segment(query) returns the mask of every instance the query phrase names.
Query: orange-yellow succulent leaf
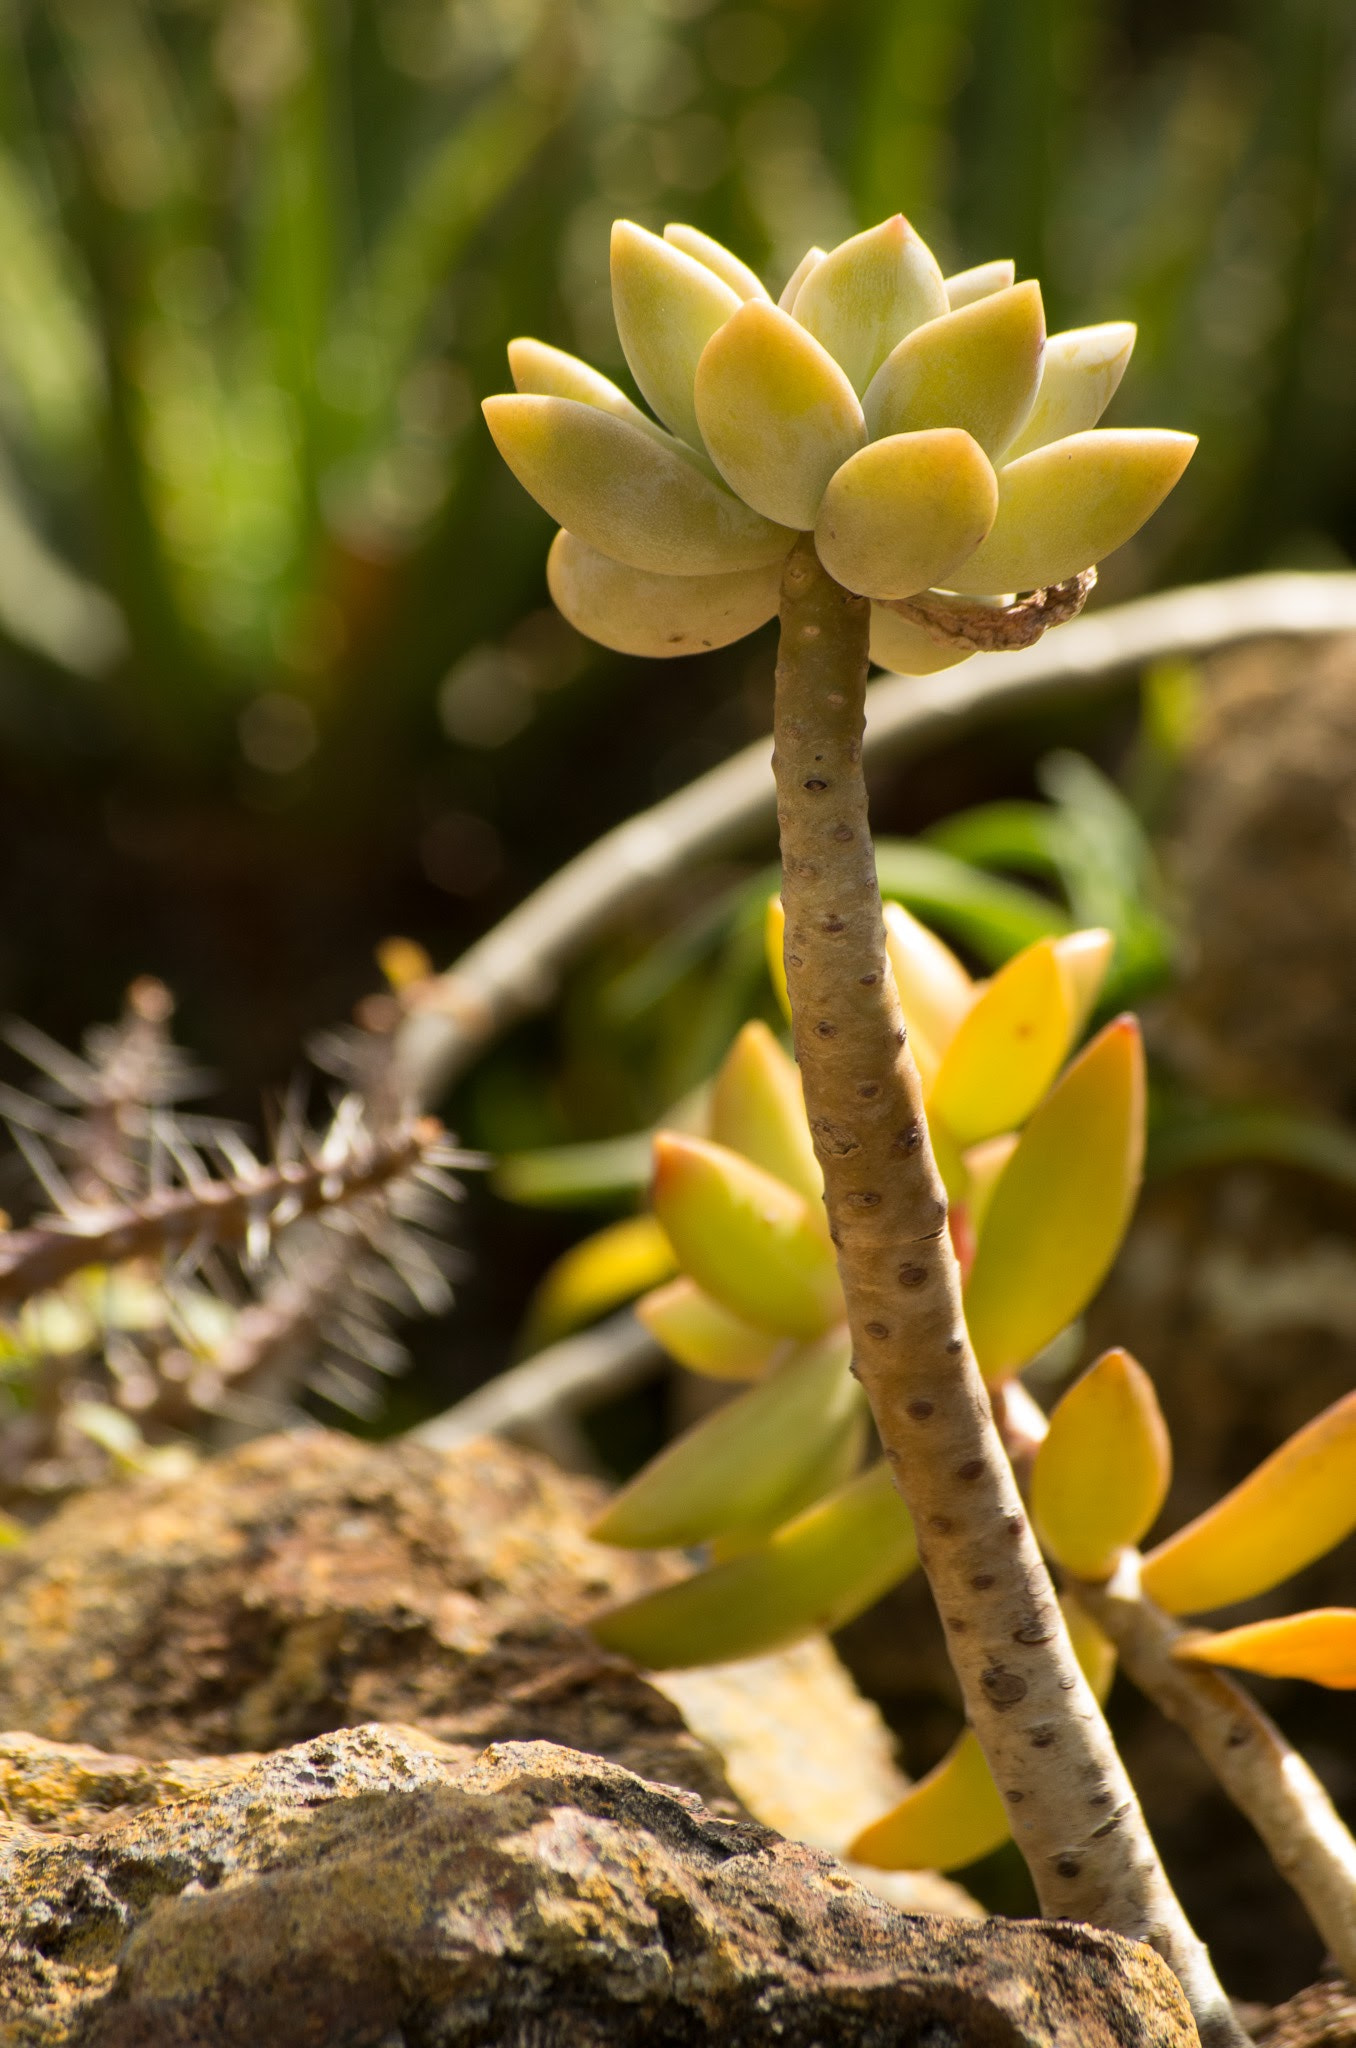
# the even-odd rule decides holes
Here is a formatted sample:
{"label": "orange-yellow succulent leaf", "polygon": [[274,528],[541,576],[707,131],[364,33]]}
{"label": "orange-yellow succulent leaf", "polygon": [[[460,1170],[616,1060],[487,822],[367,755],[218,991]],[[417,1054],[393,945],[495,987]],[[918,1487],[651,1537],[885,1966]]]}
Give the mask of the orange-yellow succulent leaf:
{"label": "orange-yellow succulent leaf", "polygon": [[684,1275],[644,1295],[636,1304],[635,1314],[663,1348],[680,1364],[714,1379],[742,1381],[760,1378],[775,1361],[787,1352],[792,1340],[761,1329],[733,1315]]}
{"label": "orange-yellow succulent leaf", "polygon": [[1111,1689],[1117,1662],[1117,1652],[1114,1644],[1077,1602],[1060,1600],[1072,1647],[1082,1670],[1099,1704],[1105,1705]]}
{"label": "orange-yellow succulent leaf", "polygon": [[882,1461],[783,1525],[771,1536],[742,1555],[609,1611],[590,1626],[600,1644],[652,1669],[696,1666],[761,1655],[815,1632],[842,1627],[916,1567],[917,1552],[912,1523]]}
{"label": "orange-yellow succulent leaf", "polygon": [[816,548],[825,569],[848,589],[876,599],[906,598],[945,580],[972,555],[990,529],[998,502],[998,487],[989,461],[973,437],[958,428],[939,428],[874,440],[843,462],[828,482],[814,527]]}
{"label": "orange-yellow succulent leaf", "polygon": [[845,1332],[798,1350],[757,1385],[717,1409],[667,1447],[609,1502],[590,1532],[599,1542],[638,1548],[685,1547],[730,1530],[766,1528],[807,1469],[819,1467],[826,1442],[834,1439],[857,1409],[858,1390],[849,1373],[850,1345]]}
{"label": "orange-yellow succulent leaf", "polygon": [[1343,1541],[1356,1527],[1356,1395],[1354,1391],[1335,1403],[1294,1434],[1232,1491],[1156,1548],[1145,1559],[1141,1578],[1145,1594],[1173,1614],[1204,1612],[1251,1598],[1280,1584]]}
{"label": "orange-yellow succulent leaf", "polygon": [[668,1131],[654,1139],[655,1168],[652,1193],[654,1211],[674,1247],[681,1269],[736,1315],[769,1330],[803,1339],[814,1338],[841,1321],[844,1311],[832,1249],[808,1203],[789,1186],[726,1147]]}
{"label": "orange-yellow succulent leaf", "polygon": [[1213,1635],[1185,1636],[1173,1653],[1180,1661],[1212,1663],[1275,1677],[1306,1680],[1333,1689],[1356,1689],[1356,1608],[1324,1608],[1246,1625]]}
{"label": "orange-yellow succulent leaf", "polygon": [[711,1139],[749,1159],[804,1196],[816,1221],[823,1218],[823,1181],[806,1118],[799,1074],[795,1064],[762,1021],[751,1021],[741,1029],[715,1078],[710,1098],[709,1133]]}
{"label": "orange-yellow succulent leaf", "polygon": [[1072,1039],[1073,1015],[1068,981],[1060,966],[1055,940],[1047,937],[1024,949],[978,990],[947,1047],[929,1094],[929,1103],[964,1149],[1022,1124],[1051,1085]]}
{"label": "orange-yellow succulent leaf", "polygon": [[1145,1112],[1143,1045],[1134,1018],[1125,1016],[1110,1023],[1071,1064],[1032,1115],[989,1200],[966,1293],[966,1317],[980,1367],[991,1380],[1019,1370],[1086,1307],[1110,1267],[1130,1219],[1142,1172]]}
{"label": "orange-yellow succulent leaf", "polygon": [[1031,1478],[1031,1512],[1042,1543],[1059,1564],[1078,1577],[1096,1582],[1109,1577],[1122,1549],[1139,1541],[1160,1512],[1171,1475],[1171,1450],[1167,1429],[1149,1377],[1127,1351],[1116,1349],[1104,1353],[1063,1395],[1051,1414],[1049,1430],[1034,1456]]}
{"label": "orange-yellow succulent leaf", "polygon": [[939,1763],[910,1789],[898,1805],[860,1832],[845,1851],[850,1860],[875,1868],[952,1870],[972,1863],[1002,1846],[1010,1836],[1009,1820],[978,1741],[968,1727]]}
{"label": "orange-yellow succulent leaf", "polygon": [[764,932],[765,954],[770,979],[781,1009],[789,1024],[791,1020],[791,1008],[785,968],[784,949],[785,917],[780,897],[773,895],[768,901]]}
{"label": "orange-yellow succulent leaf", "polygon": [[1075,1040],[1081,1035],[1095,1007],[1115,950],[1115,939],[1110,931],[1100,927],[1092,927],[1063,935],[1054,941],[1057,959],[1065,977],[1073,1020],[1073,1036]]}
{"label": "orange-yellow succulent leaf", "polygon": [[984,1141],[968,1149],[964,1155],[964,1163],[968,1179],[968,1204],[972,1229],[977,1240],[983,1226],[988,1207],[1003,1171],[1006,1167],[1019,1141],[1017,1132],[1008,1132]]}
{"label": "orange-yellow succulent leaf", "polygon": [[975,998],[975,984],[959,960],[943,941],[899,903],[891,900],[883,906],[887,950],[905,1020],[918,1057],[917,1040],[922,1037],[936,1062],[946,1050]]}

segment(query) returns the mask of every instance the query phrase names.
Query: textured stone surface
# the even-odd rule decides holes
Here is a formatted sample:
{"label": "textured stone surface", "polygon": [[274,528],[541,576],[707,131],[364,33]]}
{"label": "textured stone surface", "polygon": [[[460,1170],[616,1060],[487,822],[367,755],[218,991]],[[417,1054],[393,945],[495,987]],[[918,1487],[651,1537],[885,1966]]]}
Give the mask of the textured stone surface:
{"label": "textured stone surface", "polygon": [[1312,1985],[1281,2006],[1260,2017],[1255,2033],[1259,2048],[1356,2048],[1356,1991],[1344,1983],[1330,1980]]}
{"label": "textured stone surface", "polygon": [[[369,1720],[415,1724],[452,1743],[545,1739],[605,1756],[652,1779],[687,1787],[733,1818],[750,1810],[783,1830],[834,1850],[903,1792],[885,1728],[821,1638],[775,1657],[654,1682],[594,1647],[582,1624],[600,1605],[659,1581],[673,1564],[592,1544],[580,1532],[601,1501],[600,1489],[510,1445],[487,1440],[444,1454],[407,1442],[375,1447],[319,1431],[258,1441],[175,1480],[141,1480],[95,1490],[64,1508],[18,1552],[0,1557],[0,1725],[148,1759],[258,1751]],[[884,1895],[914,1910],[978,1911],[961,1887],[923,1872],[876,1876]],[[84,1799],[69,1770],[53,1808],[77,1826]],[[736,1758],[733,1790],[717,1752]]]}
{"label": "textured stone surface", "polygon": [[[12,1819],[0,1833],[0,2037],[8,2048],[488,2048],[665,2048],[710,2043],[712,2048],[905,2048],[1189,2048],[1196,2038],[1175,1981],[1152,1952],[1079,1926],[905,1916],[859,1885],[826,1855],[705,1809],[692,1793],[647,1783],[614,1765],[546,1744],[502,1744],[476,1756],[409,1730],[371,1727],[324,1737],[248,1764],[222,1758],[200,1767],[219,1777],[169,1804],[118,1813],[88,1834],[61,1837]],[[103,1790],[149,1791],[136,1760],[107,1760]],[[61,1774],[50,1746],[33,1760],[35,1779]],[[72,1766],[86,1790],[99,1769],[87,1751]]]}

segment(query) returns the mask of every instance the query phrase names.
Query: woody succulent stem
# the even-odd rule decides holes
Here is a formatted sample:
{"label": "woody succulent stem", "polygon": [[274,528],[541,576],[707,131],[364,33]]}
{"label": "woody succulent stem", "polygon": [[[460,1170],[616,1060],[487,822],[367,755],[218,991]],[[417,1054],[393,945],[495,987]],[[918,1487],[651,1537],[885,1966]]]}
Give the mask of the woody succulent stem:
{"label": "woody succulent stem", "polygon": [[1114,1577],[1102,1587],[1075,1585],[1075,1595],[1115,1644],[1128,1676],[1168,1717],[1182,1727],[1231,1799],[1257,1830],[1277,1868],[1297,1893],[1342,1973],[1356,1985],[1356,1844],[1314,1773],[1247,1690],[1209,1666],[1180,1661],[1174,1652],[1192,1634],[1140,1593],[1138,1554],[1127,1550]]}
{"label": "woody succulent stem", "polygon": [[1092,1922],[1155,1947],[1179,1977],[1207,2046],[1246,2040],[1165,1875],[1104,1719],[1075,1658],[968,1340],[942,1184],[931,1150],[921,1091],[888,964],[861,761],[870,607],[826,574],[807,534],[790,553],[782,583],[774,729],[787,971],[795,1043],[852,1333],[855,1370],[869,1398],[887,1459],[911,1515],[971,1724],[992,1770],[1046,1915]]}

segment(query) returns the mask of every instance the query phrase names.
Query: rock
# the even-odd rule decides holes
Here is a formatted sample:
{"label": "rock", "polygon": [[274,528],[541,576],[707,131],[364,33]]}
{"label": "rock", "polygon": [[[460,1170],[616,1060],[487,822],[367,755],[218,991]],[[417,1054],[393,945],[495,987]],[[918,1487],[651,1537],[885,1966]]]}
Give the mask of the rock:
{"label": "rock", "polygon": [[[263,1751],[364,1721],[411,1723],[452,1744],[543,1739],[606,1757],[646,1777],[685,1787],[731,1818],[750,1812],[832,1850],[900,1796],[906,1782],[891,1764],[889,1734],[822,1640],[746,1664],[652,1681],[594,1646],[583,1621],[607,1601],[642,1590],[678,1568],[672,1562],[592,1544],[581,1532],[604,1496],[594,1483],[565,1475],[534,1454],[488,1439],[445,1453],[404,1441],[377,1447],[319,1430],[263,1439],[206,1463],[184,1479],[137,1479],[81,1495],[0,1560],[0,1726],[149,1759]],[[876,1879],[894,1902],[916,1909],[978,1912],[961,1887],[922,1872]],[[740,1756],[733,1789],[716,1751]],[[67,1803],[78,1816],[84,1797],[68,1786]]]}
{"label": "rock", "polygon": [[1342,1981],[1328,1980],[1312,1985],[1269,2013],[1260,2015],[1253,2031],[1259,2048],[1356,2048],[1356,1991]]}
{"label": "rock", "polygon": [[[761,2048],[904,2048],[1191,2048],[1196,2036],[1176,1981],[1152,1951],[1078,1925],[947,1920],[902,1914],[854,1881],[826,1854],[706,1809],[692,1792],[646,1782],[618,1766],[545,1743],[495,1744],[476,1757],[411,1730],[367,1726],[317,1738],[261,1760],[212,1760],[213,1783],[68,1838],[13,1820],[0,1834],[0,2033],[8,2048],[529,2048]],[[137,1760],[108,1758],[105,1786],[147,1790]],[[34,1779],[61,1774],[53,1748],[38,1746]],[[86,1749],[70,1765],[87,1792],[99,1770]]]}

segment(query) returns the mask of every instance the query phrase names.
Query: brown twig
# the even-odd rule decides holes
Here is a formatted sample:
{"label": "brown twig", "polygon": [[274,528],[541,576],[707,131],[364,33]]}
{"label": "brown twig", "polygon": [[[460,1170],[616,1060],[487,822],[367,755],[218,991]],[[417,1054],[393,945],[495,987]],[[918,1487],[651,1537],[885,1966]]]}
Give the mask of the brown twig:
{"label": "brown twig", "polygon": [[0,1235],[0,1302],[20,1301],[61,1284],[83,1268],[181,1252],[194,1244],[235,1245],[246,1240],[252,1226],[277,1227],[356,1198],[407,1173],[443,1142],[442,1126],[426,1116],[354,1143],[337,1155],[258,1167],[257,1173],[226,1180],[199,1178],[192,1184],[149,1193],[132,1202],[45,1218],[26,1228]]}
{"label": "brown twig", "polygon": [[[769,742],[763,738],[658,804],[614,828],[564,866],[430,984],[401,1030],[398,1049],[403,1081],[413,1099],[435,1103],[501,1032],[550,1003],[563,972],[603,931],[650,899],[657,888],[686,867],[755,839],[773,823],[773,794],[768,769]],[[1178,653],[1193,654],[1267,634],[1328,634],[1356,629],[1356,574],[1277,572],[1170,591],[1083,617],[1035,647],[1003,653],[931,676],[887,678],[868,691],[869,723],[863,747],[872,764],[914,757],[959,738],[986,719],[1104,692],[1140,664]]]}
{"label": "brown twig", "polygon": [[1047,1914],[1090,1921],[1155,1946],[1180,1978],[1206,2043],[1236,2043],[1245,2038],[1163,1871],[1126,1772],[1074,1654],[969,1344],[942,1186],[931,1151],[920,1088],[888,965],[861,761],[870,608],[825,574],[806,535],[792,551],[783,577],[774,756],[782,850],[785,956],[795,1043],[846,1300],[857,1373],[869,1397],[887,1458],[912,1515],[970,1721],[983,1748]]}
{"label": "brown twig", "polygon": [[1316,1776],[1246,1689],[1210,1666],[1181,1662],[1174,1653],[1189,1632],[1140,1593],[1138,1552],[1125,1552],[1113,1578],[1102,1587],[1073,1583],[1072,1593],[1113,1642],[1128,1676],[1168,1717],[1184,1729],[1231,1800],[1253,1825],[1282,1876],[1297,1893],[1343,1974],[1356,1985],[1356,1844]]}
{"label": "brown twig", "polygon": [[925,591],[907,599],[881,600],[885,607],[915,625],[940,645],[969,653],[1010,651],[1031,647],[1050,629],[1073,620],[1083,609],[1098,579],[1093,567],[1058,584],[1032,592],[1007,604],[990,604],[939,591]]}

